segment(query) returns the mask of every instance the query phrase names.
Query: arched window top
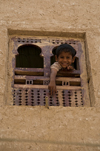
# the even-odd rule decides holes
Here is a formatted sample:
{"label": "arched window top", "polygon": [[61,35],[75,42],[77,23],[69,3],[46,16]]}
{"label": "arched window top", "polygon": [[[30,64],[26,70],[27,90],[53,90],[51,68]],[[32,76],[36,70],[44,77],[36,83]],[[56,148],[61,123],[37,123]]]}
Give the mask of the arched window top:
{"label": "arched window top", "polygon": [[[36,53],[40,54],[41,52],[41,48],[39,46],[31,44],[25,44],[20,46],[19,46],[17,50],[19,54],[21,54],[25,53],[25,51],[30,54],[38,54]],[[32,51],[34,49],[37,51]]]}
{"label": "arched window top", "polygon": [[56,50],[58,46],[57,46],[53,48],[52,52],[55,56],[56,54]]}
{"label": "arched window top", "polygon": [[43,68],[43,58],[44,57],[40,56],[41,50],[41,48],[35,45],[29,44],[25,44],[27,45],[23,45],[19,47],[18,48],[17,52],[18,50],[18,55],[16,57],[16,67],[29,68]]}

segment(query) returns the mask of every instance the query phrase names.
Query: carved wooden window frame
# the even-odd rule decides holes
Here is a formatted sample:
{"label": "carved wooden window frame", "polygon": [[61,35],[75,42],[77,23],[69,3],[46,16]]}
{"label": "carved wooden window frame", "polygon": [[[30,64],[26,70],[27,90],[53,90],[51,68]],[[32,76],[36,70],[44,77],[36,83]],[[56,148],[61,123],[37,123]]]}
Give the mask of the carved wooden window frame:
{"label": "carved wooden window frame", "polygon": [[[13,49],[10,51],[9,56],[12,52],[12,69],[13,67],[12,74],[12,81],[11,85],[12,89],[12,97],[13,95],[12,102],[9,104],[16,105],[25,105],[36,106],[40,105],[44,106],[48,103],[49,106],[64,106],[77,107],[90,106],[88,90],[87,77],[86,67],[85,60],[85,49],[81,47],[84,47],[84,42],[83,42],[79,40],[72,39],[66,40],[66,38],[41,38],[37,37],[27,38],[18,38],[14,37],[10,39],[10,42],[13,43]],[[77,52],[76,57],[79,58],[79,62],[80,70],[76,70],[72,72],[60,71],[58,72],[56,80],[62,82],[62,86],[57,86],[57,93],[53,96],[49,96],[49,92],[48,87],[50,72],[50,58],[53,54],[52,53],[53,48],[61,44],[66,43],[72,45]],[[27,44],[35,45],[41,48],[42,52],[41,54],[44,58],[44,68],[30,68],[16,68],[16,55],[18,55],[18,51],[17,51],[20,46],[24,45]],[[33,76],[23,75],[25,76],[19,74],[28,72],[32,73],[39,72],[44,72],[44,76],[35,76],[33,73]],[[19,84],[14,84],[14,80],[21,78],[25,80],[26,80],[26,84],[23,85]],[[71,81],[81,82],[81,86],[72,86],[70,85]],[[43,80],[43,85],[34,85],[34,80]],[[15,75],[15,73],[20,73],[18,74],[20,75]],[[59,77],[63,75],[65,77]]]}

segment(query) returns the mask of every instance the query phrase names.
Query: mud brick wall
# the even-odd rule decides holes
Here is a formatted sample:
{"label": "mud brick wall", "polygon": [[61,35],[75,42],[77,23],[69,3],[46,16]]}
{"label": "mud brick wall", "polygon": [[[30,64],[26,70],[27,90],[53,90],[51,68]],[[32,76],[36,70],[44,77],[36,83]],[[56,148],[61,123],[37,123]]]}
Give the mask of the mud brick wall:
{"label": "mud brick wall", "polygon": [[[6,1],[0,0],[0,151],[32,151],[41,150],[54,151],[59,150],[65,151],[65,150],[94,151],[100,150],[100,85],[100,0],[74,0],[70,1],[66,0],[25,0],[24,1],[18,0],[14,0]],[[91,104],[91,107],[59,107],[51,107],[48,109],[44,107],[11,106],[7,102],[7,93],[11,83],[9,79],[11,75],[10,69],[6,67],[8,67],[9,41],[10,37],[16,37],[31,36],[47,36],[64,37],[78,39],[85,41],[85,47],[87,72],[88,76],[87,81],[89,84],[89,92]],[[84,73],[82,76],[85,77]]]}

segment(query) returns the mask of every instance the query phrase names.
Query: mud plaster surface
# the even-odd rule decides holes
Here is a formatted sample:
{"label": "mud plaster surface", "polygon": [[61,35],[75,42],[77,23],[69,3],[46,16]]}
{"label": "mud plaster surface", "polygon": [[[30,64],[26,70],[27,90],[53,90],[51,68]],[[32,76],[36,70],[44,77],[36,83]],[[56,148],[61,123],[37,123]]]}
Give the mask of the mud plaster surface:
{"label": "mud plaster surface", "polygon": [[[43,150],[45,149],[50,150],[63,150],[63,151],[69,147],[70,151],[71,149],[78,150],[76,149],[83,150],[99,150],[100,144],[100,135],[99,131],[100,131],[99,123],[98,119],[100,115],[100,113],[99,109],[95,108],[76,108],[68,108],[58,107],[56,110],[56,107],[51,107],[50,110],[43,107],[38,107],[38,111],[36,107],[8,107],[4,107],[1,109],[3,109],[0,114],[0,123],[1,121],[0,128],[1,131],[0,136],[1,144],[1,148],[5,148],[8,150],[13,149],[17,151],[18,150],[36,150],[34,149]],[[8,116],[9,114],[9,118],[8,120]]]}
{"label": "mud plaster surface", "polygon": [[[84,151],[82,150],[93,151],[100,150],[100,114],[99,110],[100,104],[100,58],[99,60],[100,52],[100,0],[74,0],[70,1],[66,0],[59,1],[61,0],[30,0],[18,1],[14,0],[6,1],[0,0],[0,72],[0,122],[0,151],[14,151],[41,150],[48,150],[52,151],[61,150],[65,151],[66,150],[70,151],[74,150]],[[39,35],[39,31],[41,31],[41,35],[43,36],[44,31],[51,32],[51,37],[54,32],[57,34],[59,32],[61,37],[67,33],[73,33],[71,37],[75,38],[75,35],[81,38],[86,40],[86,50],[88,66],[87,66],[89,78],[90,92],[92,103],[95,107],[87,108],[70,108],[54,107],[49,110],[44,109],[46,108],[34,107],[11,107],[5,105],[6,97],[8,76],[7,67],[8,62],[7,58],[8,54],[8,40],[9,34],[17,35],[18,34]]]}

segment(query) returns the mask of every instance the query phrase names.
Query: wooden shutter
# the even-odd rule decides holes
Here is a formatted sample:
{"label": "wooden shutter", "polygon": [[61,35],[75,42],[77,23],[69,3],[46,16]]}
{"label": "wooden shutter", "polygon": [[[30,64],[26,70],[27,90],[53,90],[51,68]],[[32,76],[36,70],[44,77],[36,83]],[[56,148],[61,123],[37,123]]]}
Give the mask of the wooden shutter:
{"label": "wooden shutter", "polygon": [[[87,79],[81,76],[84,72],[86,75],[85,55],[84,50],[82,50],[82,42],[74,40],[69,40],[58,38],[53,38],[55,39],[49,38],[42,38],[40,39],[35,37],[35,38],[28,39],[12,38],[12,42],[13,41],[15,46],[12,52],[13,52],[14,56],[12,59],[13,69],[13,80],[12,84],[13,92],[13,105],[26,105],[35,106],[39,105],[44,106],[46,103],[46,98],[48,101],[49,106],[62,106],[67,107],[65,106],[76,107],[89,106],[90,104],[88,97],[88,90]],[[66,70],[62,70],[58,72],[56,80],[57,88],[57,92],[55,95],[51,96],[49,94],[48,86],[49,82],[50,72],[50,66],[51,64],[50,59],[53,55],[52,50],[56,47],[62,43],[66,43],[72,45],[75,49],[77,52],[76,57],[79,61],[76,65],[77,69],[74,71],[70,72],[70,71],[66,72]],[[16,67],[16,56],[19,55],[18,52],[18,47],[25,45],[32,45],[40,48],[41,50],[41,54],[39,55],[43,56],[43,68],[33,68],[27,67],[29,68]],[[24,50],[23,48],[23,52],[24,54]],[[38,59],[37,62],[39,61]]]}

